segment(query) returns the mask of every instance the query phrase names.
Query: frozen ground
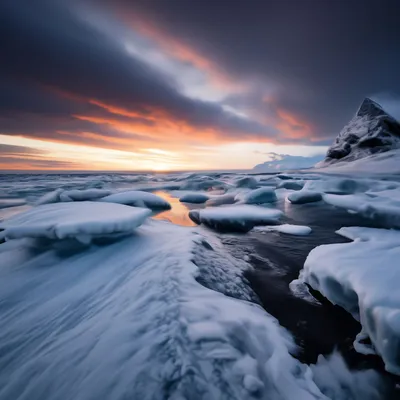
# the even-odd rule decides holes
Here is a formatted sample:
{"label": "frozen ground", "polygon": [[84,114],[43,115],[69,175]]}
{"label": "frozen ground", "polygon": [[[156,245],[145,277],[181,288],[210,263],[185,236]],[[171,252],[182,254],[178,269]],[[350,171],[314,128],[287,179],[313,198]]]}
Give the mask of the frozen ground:
{"label": "frozen ground", "polygon": [[[346,239],[334,233],[344,226],[392,228],[400,207],[400,184],[395,176],[342,176],[311,171],[276,175],[206,174],[0,175],[0,200],[8,206],[0,211],[0,399],[88,399],[103,398],[184,399],[369,399],[396,398],[396,379],[382,369],[381,358],[391,373],[398,374],[397,362],[381,345],[386,338],[368,328],[360,314],[354,312],[355,303],[339,303],[346,311],[333,307],[322,296],[332,301],[331,294],[318,287],[315,299],[305,287],[293,295],[288,284],[297,277],[309,252],[318,245],[359,247],[371,240],[363,249],[363,257],[371,262],[383,252],[390,258],[388,230],[376,229],[372,239],[363,231],[344,230]],[[374,312],[380,325],[395,347],[397,324],[384,311]],[[346,251],[315,262],[315,268],[338,271]],[[362,283],[363,295],[379,308],[382,304],[377,285]],[[309,192],[318,193],[322,201],[293,205],[287,198],[297,193],[300,198]],[[383,291],[386,284],[400,284],[396,273],[381,276],[379,290]],[[355,282],[370,278],[359,269],[348,267]],[[360,329],[359,320],[364,330],[354,349],[352,344]],[[367,268],[372,278],[380,266],[372,264]],[[382,357],[364,355],[366,347]],[[366,335],[373,344],[367,345]]]}

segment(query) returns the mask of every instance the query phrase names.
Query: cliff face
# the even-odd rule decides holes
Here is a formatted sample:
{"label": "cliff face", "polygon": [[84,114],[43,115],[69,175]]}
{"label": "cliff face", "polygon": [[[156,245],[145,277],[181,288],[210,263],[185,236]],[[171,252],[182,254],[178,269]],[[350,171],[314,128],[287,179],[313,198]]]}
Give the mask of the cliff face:
{"label": "cliff face", "polygon": [[400,123],[394,118],[384,111],[380,105],[368,98],[366,98],[362,103],[356,114],[353,118],[343,129],[339,134],[332,145],[328,150],[325,160],[318,166],[324,166],[343,161],[354,161],[368,156],[372,154],[385,152],[396,148],[400,148]]}

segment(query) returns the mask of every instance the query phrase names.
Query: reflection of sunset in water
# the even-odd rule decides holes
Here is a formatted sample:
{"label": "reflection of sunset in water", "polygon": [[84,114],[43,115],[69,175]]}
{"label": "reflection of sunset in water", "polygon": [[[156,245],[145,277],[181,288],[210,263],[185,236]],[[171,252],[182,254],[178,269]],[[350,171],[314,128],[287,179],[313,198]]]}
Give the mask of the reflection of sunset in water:
{"label": "reflection of sunset in water", "polygon": [[158,214],[153,217],[154,219],[165,220],[169,221],[175,224],[185,226],[196,226],[196,224],[190,219],[188,215],[189,209],[185,204],[180,202],[178,198],[173,197],[169,194],[165,192],[155,192],[155,194],[159,196],[168,201],[171,205],[171,210],[164,211]]}

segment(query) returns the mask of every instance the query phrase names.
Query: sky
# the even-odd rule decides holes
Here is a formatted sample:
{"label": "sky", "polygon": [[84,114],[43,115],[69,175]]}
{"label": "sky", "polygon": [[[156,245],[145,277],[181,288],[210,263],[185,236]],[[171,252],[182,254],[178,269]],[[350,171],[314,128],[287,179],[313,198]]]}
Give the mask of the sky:
{"label": "sky", "polygon": [[400,2],[395,0],[44,0],[0,0],[1,61],[0,66],[0,170],[171,170],[246,169],[274,158],[277,154],[308,157],[322,156],[331,142],[356,111],[363,98],[372,97],[400,116],[400,25],[398,21]]}

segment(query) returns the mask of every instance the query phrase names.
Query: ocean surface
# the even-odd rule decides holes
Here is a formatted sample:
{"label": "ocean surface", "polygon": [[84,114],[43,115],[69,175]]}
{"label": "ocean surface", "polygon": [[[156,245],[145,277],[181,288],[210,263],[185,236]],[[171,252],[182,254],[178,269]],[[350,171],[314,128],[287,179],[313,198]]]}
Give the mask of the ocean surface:
{"label": "ocean surface", "polygon": [[[235,188],[235,183],[243,174],[218,173],[206,174],[189,173],[161,174],[141,174],[0,174],[0,221],[32,209],[44,196],[56,191],[103,189],[113,192],[139,190],[154,193],[170,203],[171,209],[152,214],[143,237],[122,238],[84,246],[38,239],[10,240],[0,246],[0,393],[0,400],[33,399],[105,399],[154,398],[192,399],[203,398],[292,398],[274,391],[250,390],[246,396],[231,383],[225,387],[226,371],[221,367],[213,367],[220,380],[215,391],[205,392],[201,385],[190,383],[181,387],[176,378],[150,377],[170,382],[152,385],[147,372],[169,363],[169,356],[160,357],[168,340],[156,334],[158,312],[168,313],[169,308],[160,311],[160,305],[149,306],[153,302],[174,301],[166,291],[182,290],[180,281],[170,287],[163,281],[176,279],[167,275],[181,262],[177,255],[181,250],[177,246],[185,240],[186,230],[192,230],[206,238],[203,250],[195,250],[192,260],[201,272],[195,276],[197,284],[237,301],[258,304],[284,328],[288,331],[296,345],[289,353],[302,365],[314,365],[321,355],[340,354],[350,371],[373,371],[382,381],[379,398],[399,398],[398,379],[386,372],[380,357],[357,354],[352,344],[360,328],[359,323],[340,307],[334,306],[317,293],[298,296],[288,286],[299,274],[310,251],[316,246],[349,241],[334,232],[345,226],[376,227],[374,221],[321,202],[295,205],[287,202],[283,194],[273,206],[283,212],[281,223],[310,226],[312,233],[306,236],[294,236],[276,232],[222,233],[197,224],[188,216],[189,210],[206,208],[208,204],[183,203],[178,200],[183,193],[200,191],[214,197],[248,188]],[[161,273],[163,277],[155,294],[150,283],[160,278],[152,276],[167,259],[172,260]],[[260,185],[273,187],[278,178],[272,175],[257,175]],[[211,340],[217,333],[204,325],[199,330]],[[210,380],[202,366],[191,366],[194,375],[199,367],[206,382]],[[193,294],[193,309],[204,300]],[[348,389],[341,399],[364,398],[350,395]],[[199,350],[183,346],[179,348],[194,354]],[[196,290],[192,286],[183,297],[190,297]],[[143,351],[148,341],[158,345]],[[210,257],[207,245],[217,250]],[[173,354],[170,358],[187,356]],[[182,312],[181,318],[191,318]],[[133,267],[138,273],[132,276]]]}

